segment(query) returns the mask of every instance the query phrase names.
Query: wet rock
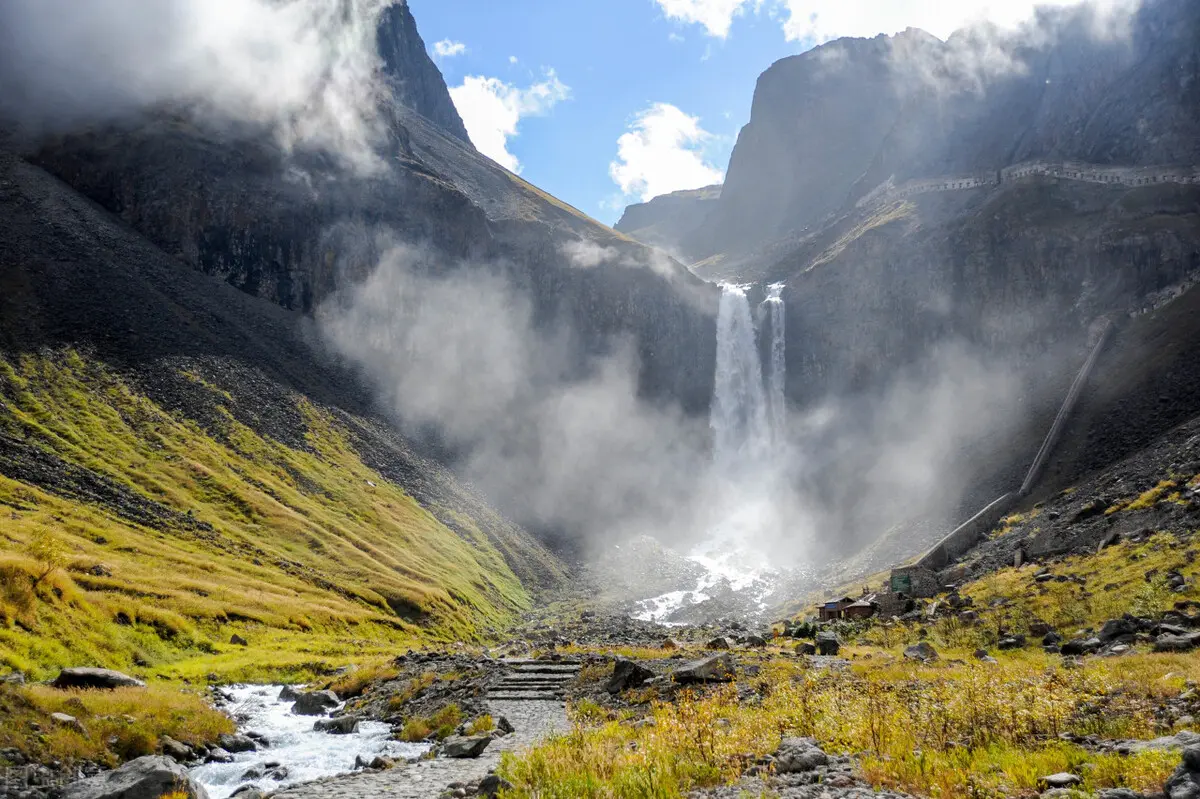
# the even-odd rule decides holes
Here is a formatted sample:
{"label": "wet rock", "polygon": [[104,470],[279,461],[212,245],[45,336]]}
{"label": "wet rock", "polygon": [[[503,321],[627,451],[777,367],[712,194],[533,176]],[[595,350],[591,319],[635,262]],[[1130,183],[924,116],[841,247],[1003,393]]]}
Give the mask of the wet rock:
{"label": "wet rock", "polygon": [[160,756],[145,756],[129,762],[110,772],[74,783],[61,790],[60,799],[157,799],[165,794],[178,793],[193,799],[208,799],[208,795],[204,788],[190,778],[184,767],[168,758]]}
{"label": "wet rock", "polygon": [[370,762],[369,767],[376,770],[388,770],[395,767],[395,762],[393,759],[383,756],[377,756]]}
{"label": "wet rock", "polygon": [[240,788],[231,795],[231,799],[266,799],[266,794],[256,786],[248,785]]}
{"label": "wet rock", "polygon": [[226,750],[220,747],[212,747],[208,752],[205,758],[205,763],[216,763],[227,764],[233,762],[234,758],[232,754]]}
{"label": "wet rock", "polygon": [[301,696],[301,692],[292,686],[286,684],[281,690],[278,696],[278,701],[290,701],[295,702]]}
{"label": "wet rock", "polygon": [[164,735],[160,737],[159,744],[161,750],[163,754],[170,757],[179,762],[189,762],[195,758],[195,753],[191,747],[168,736]]}
{"label": "wet rock", "polygon": [[615,663],[613,674],[606,686],[606,690],[611,694],[616,694],[622,691],[641,686],[647,680],[652,679],[655,675],[651,670],[631,660],[621,659]]}
{"label": "wet rock", "polygon": [[492,737],[485,735],[477,736],[452,736],[445,739],[442,744],[442,754],[449,758],[476,758],[480,756],[492,741]]}
{"label": "wet rock", "polygon": [[836,656],[840,650],[840,643],[835,633],[831,631],[822,631],[816,636],[815,643],[819,654],[825,656]]}
{"label": "wet rock", "polygon": [[296,715],[322,715],[334,708],[339,704],[338,698],[334,692],[329,690],[322,690],[303,693],[298,697],[291,710]]}
{"label": "wet rock", "polygon": [[266,768],[262,764],[253,766],[245,771],[240,778],[240,782],[248,782],[263,779],[266,775]]}
{"label": "wet rock", "polygon": [[774,754],[776,772],[782,774],[807,772],[828,764],[828,756],[820,748],[815,740],[811,738],[784,738]]}
{"label": "wet rock", "polygon": [[903,655],[906,659],[917,660],[924,662],[934,661],[938,659],[938,654],[934,648],[927,642],[923,642],[910,646],[904,650]]}
{"label": "wet rock", "polygon": [[113,689],[125,687],[145,687],[144,682],[123,673],[114,670],[95,668],[70,668],[62,670],[52,684],[56,688]]}
{"label": "wet rock", "polygon": [[237,753],[257,751],[257,745],[252,739],[245,735],[239,734],[222,734],[218,736],[218,745],[222,748],[229,752]]}
{"label": "wet rock", "polygon": [[315,731],[338,735],[344,735],[353,734],[359,731],[360,721],[356,716],[340,716],[339,717],[327,719],[321,719],[315,722],[313,728]]}
{"label": "wet rock", "polygon": [[672,673],[673,680],[677,683],[684,684],[714,682],[730,682],[735,676],[736,661],[731,654],[724,654],[689,662]]}

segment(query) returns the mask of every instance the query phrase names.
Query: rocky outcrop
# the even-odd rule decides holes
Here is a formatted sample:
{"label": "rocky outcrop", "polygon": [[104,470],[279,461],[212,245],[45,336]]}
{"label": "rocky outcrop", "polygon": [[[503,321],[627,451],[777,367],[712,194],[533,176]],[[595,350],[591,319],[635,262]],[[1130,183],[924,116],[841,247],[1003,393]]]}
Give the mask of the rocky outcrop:
{"label": "rocky outcrop", "polygon": [[383,64],[384,77],[396,101],[422,115],[454,137],[470,146],[470,139],[441,74],[429,55],[406,0],[399,0],[382,11],[377,32],[377,49]]}
{"label": "rocky outcrop", "polygon": [[715,185],[699,189],[678,191],[656,197],[647,202],[628,206],[613,229],[649,246],[659,248],[677,257],[687,260],[685,242],[690,240],[709,215],[717,206],[721,193],[721,185]]}
{"label": "rocky outcrop", "polygon": [[292,707],[292,712],[298,715],[323,715],[340,704],[338,697],[332,690],[321,690],[304,693],[300,695]]}

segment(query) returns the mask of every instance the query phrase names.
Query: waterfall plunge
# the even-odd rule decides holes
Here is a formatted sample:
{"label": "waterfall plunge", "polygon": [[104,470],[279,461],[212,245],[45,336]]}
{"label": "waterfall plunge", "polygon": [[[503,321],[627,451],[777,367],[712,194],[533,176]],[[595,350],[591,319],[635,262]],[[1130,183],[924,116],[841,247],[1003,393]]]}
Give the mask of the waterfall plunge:
{"label": "waterfall plunge", "polygon": [[723,284],[718,313],[716,371],[710,423],[714,433],[714,462],[722,478],[733,479],[769,454],[772,437],[769,419],[767,399],[752,313],[745,289],[737,285]]}

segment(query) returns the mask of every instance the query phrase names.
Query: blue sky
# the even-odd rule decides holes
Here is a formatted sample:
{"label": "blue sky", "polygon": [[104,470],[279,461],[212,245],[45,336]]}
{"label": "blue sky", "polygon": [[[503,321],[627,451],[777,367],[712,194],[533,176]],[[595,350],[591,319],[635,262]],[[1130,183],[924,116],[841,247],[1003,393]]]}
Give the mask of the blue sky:
{"label": "blue sky", "polygon": [[764,16],[741,17],[726,39],[710,36],[703,26],[668,20],[653,0],[611,0],[601,3],[555,0],[524,0],[510,3],[473,0],[409,0],[420,30],[431,52],[437,42],[446,40],[466,45],[462,54],[435,58],[450,87],[459,87],[468,76],[494,77],[518,90],[546,82],[548,69],[569,89],[569,97],[519,119],[518,134],[507,139],[507,150],[519,161],[521,176],[606,223],[614,223],[626,203],[640,200],[640,195],[625,197],[609,173],[609,164],[618,158],[618,139],[628,131],[636,116],[659,103],[671,104],[698,122],[711,137],[695,143],[703,161],[719,173],[724,170],[740,127],[748,120],[756,77],[775,60],[800,51],[798,44],[787,42],[780,24]]}
{"label": "blue sky", "polygon": [[1033,0],[748,0],[408,0],[423,38],[441,69],[477,148],[537,185],[605,223],[614,224],[626,204],[677,189],[698,187],[721,179],[740,128],[748,121],[756,78],[775,61],[841,35],[870,36],[916,26],[943,37],[966,22],[981,18],[1011,25],[1030,16]]}

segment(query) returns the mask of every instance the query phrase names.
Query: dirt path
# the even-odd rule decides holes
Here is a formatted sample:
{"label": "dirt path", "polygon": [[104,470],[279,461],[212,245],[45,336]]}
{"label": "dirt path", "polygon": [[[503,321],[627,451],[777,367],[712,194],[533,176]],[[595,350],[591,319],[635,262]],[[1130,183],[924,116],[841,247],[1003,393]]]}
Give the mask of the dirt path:
{"label": "dirt path", "polygon": [[498,765],[503,752],[524,750],[552,733],[570,729],[561,692],[565,684],[576,677],[579,667],[577,663],[551,663],[507,660],[510,670],[503,679],[489,690],[488,701],[493,718],[506,717],[515,729],[515,733],[496,739],[478,759],[453,759],[441,758],[400,766],[388,771],[349,774],[292,787],[273,795],[281,799],[431,799],[440,795],[450,783],[478,781]]}

